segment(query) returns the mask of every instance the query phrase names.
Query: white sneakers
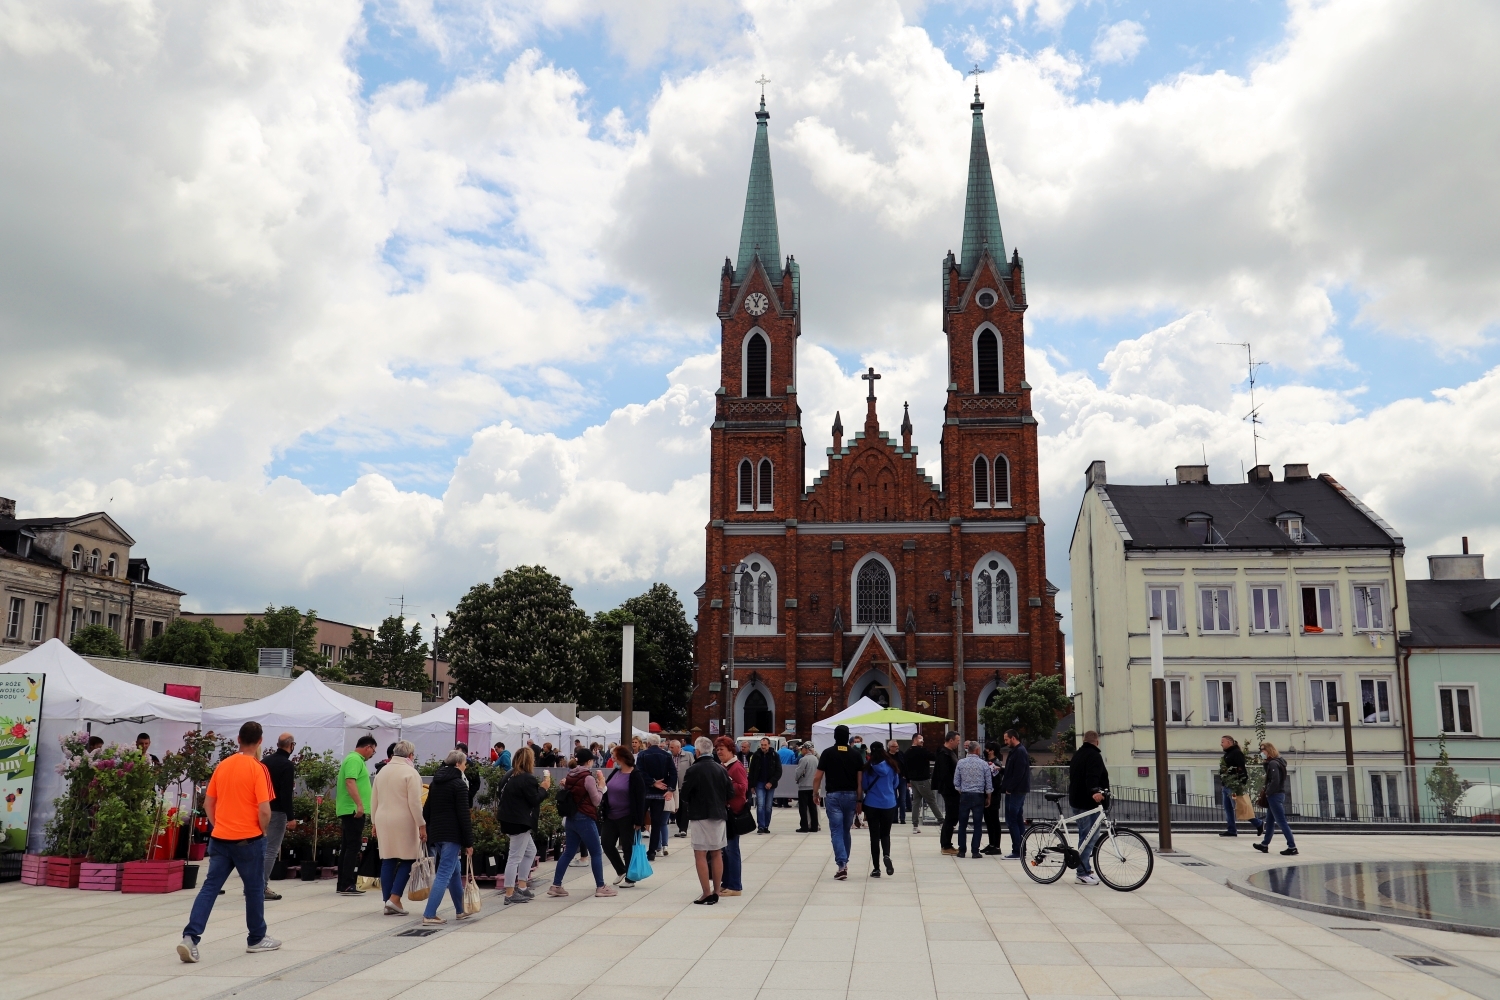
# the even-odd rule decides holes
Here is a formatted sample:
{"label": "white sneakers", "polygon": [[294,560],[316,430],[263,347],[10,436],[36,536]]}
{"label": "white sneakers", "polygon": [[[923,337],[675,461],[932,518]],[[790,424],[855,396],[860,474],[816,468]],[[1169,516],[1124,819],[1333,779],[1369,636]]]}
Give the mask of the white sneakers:
{"label": "white sneakers", "polygon": [[282,946],[280,941],[267,935],[258,942],[252,945],[247,945],[246,952],[251,953],[269,952],[277,950]]}
{"label": "white sneakers", "polygon": [[1096,885],[1100,884],[1099,878],[1093,874],[1079,874],[1076,879],[1076,884],[1085,885]]}

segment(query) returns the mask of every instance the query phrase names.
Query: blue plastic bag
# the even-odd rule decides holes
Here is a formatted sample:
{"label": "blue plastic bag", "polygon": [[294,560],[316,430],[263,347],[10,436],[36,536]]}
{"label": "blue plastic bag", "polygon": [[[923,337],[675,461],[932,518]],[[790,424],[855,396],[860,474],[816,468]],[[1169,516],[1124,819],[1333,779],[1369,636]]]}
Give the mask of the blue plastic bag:
{"label": "blue plastic bag", "polygon": [[647,852],[642,842],[641,832],[637,831],[634,835],[634,839],[631,860],[626,874],[628,879],[633,882],[639,882],[654,875],[652,867],[647,857]]}

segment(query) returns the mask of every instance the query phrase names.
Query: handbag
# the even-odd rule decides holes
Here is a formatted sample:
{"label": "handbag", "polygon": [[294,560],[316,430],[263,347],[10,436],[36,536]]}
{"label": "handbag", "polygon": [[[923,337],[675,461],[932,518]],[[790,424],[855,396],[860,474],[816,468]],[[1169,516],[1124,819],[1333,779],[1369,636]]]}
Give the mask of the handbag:
{"label": "handbag", "polygon": [[406,898],[415,901],[422,901],[428,899],[435,879],[435,860],[431,854],[427,853],[426,845],[423,844],[423,855],[413,863],[407,885]]}
{"label": "handbag", "polygon": [[728,819],[729,835],[736,837],[747,835],[756,828],[756,821],[747,798],[743,811],[739,813],[729,812]]}
{"label": "handbag", "polygon": [[1268,808],[1268,797],[1266,792],[1263,788],[1256,801],[1256,805],[1261,808]]}
{"label": "handbag", "polygon": [[631,859],[627,872],[627,878],[633,882],[639,882],[654,875],[653,870],[642,842],[642,837],[640,831],[635,831]]}
{"label": "handbag", "polygon": [[482,902],[471,858],[466,856],[466,876],[463,897],[463,914],[468,915],[480,912],[482,906]]}
{"label": "handbag", "polygon": [[1233,796],[1234,813],[1237,821],[1250,820],[1254,818],[1254,808],[1247,794],[1237,794]]}

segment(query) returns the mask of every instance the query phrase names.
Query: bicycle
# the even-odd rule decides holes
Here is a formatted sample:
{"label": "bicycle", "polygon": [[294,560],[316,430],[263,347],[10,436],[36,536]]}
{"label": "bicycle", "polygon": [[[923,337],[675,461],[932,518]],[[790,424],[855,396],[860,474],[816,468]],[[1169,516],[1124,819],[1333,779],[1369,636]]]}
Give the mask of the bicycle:
{"label": "bicycle", "polygon": [[1146,883],[1154,870],[1154,855],[1148,843],[1134,831],[1116,827],[1106,811],[1107,800],[1092,810],[1072,816],[1064,815],[1061,801],[1066,792],[1045,792],[1043,798],[1058,805],[1058,820],[1053,824],[1037,823],[1027,829],[1021,845],[1022,867],[1033,880],[1042,884],[1053,884],[1068,870],[1077,868],[1081,853],[1069,844],[1067,832],[1069,822],[1098,813],[1099,820],[1090,832],[1093,842],[1091,858],[1093,870],[1104,884],[1117,891],[1133,891]]}

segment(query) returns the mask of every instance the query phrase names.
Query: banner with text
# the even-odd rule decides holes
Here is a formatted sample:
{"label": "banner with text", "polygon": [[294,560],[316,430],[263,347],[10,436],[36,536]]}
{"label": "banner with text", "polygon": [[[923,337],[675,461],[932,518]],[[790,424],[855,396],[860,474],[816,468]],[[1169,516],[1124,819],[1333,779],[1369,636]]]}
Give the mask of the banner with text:
{"label": "banner with text", "polygon": [[45,675],[0,674],[0,795],[6,808],[0,815],[0,849],[25,850],[32,797],[32,790]]}

